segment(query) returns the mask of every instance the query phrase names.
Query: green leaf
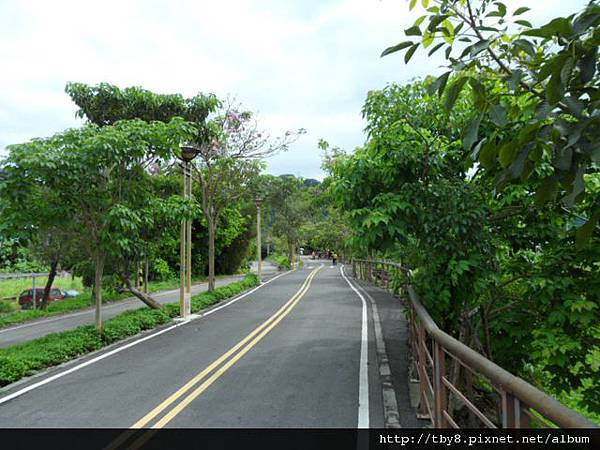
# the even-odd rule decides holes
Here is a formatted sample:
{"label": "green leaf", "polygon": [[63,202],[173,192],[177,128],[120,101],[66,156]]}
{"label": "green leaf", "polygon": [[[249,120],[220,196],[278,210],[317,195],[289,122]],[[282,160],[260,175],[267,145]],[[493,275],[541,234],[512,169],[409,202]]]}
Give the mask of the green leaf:
{"label": "green leaf", "polygon": [[440,76],[427,87],[427,91],[429,95],[433,95],[436,91],[441,98],[449,77],[452,72],[449,71]]}
{"label": "green leaf", "polygon": [[536,53],[535,49],[532,43],[529,41],[525,39],[518,39],[514,41],[513,42],[513,46],[514,45],[532,57],[535,57]]}
{"label": "green leaf", "polygon": [[558,169],[564,171],[568,171],[571,167],[573,155],[573,150],[570,148],[559,148],[556,157],[554,160],[553,165]]}
{"label": "green leaf", "polygon": [[582,83],[586,83],[592,80],[596,72],[598,47],[594,47],[592,50],[587,53],[584,57],[579,60],[578,65],[580,72],[580,78]]}
{"label": "green leaf", "polygon": [[524,20],[516,20],[515,23],[526,27],[528,28],[532,28],[533,26],[530,21]]}
{"label": "green leaf", "polygon": [[478,111],[482,112],[486,109],[487,103],[487,99],[484,85],[480,81],[472,77],[468,80],[473,92],[474,102],[475,107]]}
{"label": "green leaf", "polygon": [[405,30],[405,34],[408,36],[418,36],[422,35],[420,28],[417,26],[413,26]]}
{"label": "green leaf", "polygon": [[423,40],[422,40],[424,48],[425,48],[429,47],[434,40],[434,34],[429,32],[430,31],[426,31],[423,36]]}
{"label": "green leaf", "polygon": [[415,9],[413,8],[416,6],[417,0],[411,0],[409,6],[409,10]]}
{"label": "green leaf", "polygon": [[526,7],[519,7],[514,11],[513,16],[516,16],[524,13],[530,10],[530,8]]}
{"label": "green leaf", "polygon": [[508,171],[511,175],[513,179],[519,178],[522,174],[524,170],[525,166],[525,162],[531,148],[530,146],[525,146],[519,151],[514,159],[510,165]]}
{"label": "green leaf", "polygon": [[574,67],[574,62],[573,58],[570,57],[566,59],[565,63],[564,63],[560,72],[560,79],[562,84],[564,85],[568,85],[569,81],[570,80],[572,71]]}
{"label": "green leaf", "polygon": [[516,156],[517,148],[514,142],[508,142],[501,146],[499,152],[499,160],[502,167],[505,168],[509,166],[512,162]]}
{"label": "green leaf", "polygon": [[597,210],[587,222],[576,231],[576,249],[581,250],[588,246],[592,236],[600,219],[600,210]]}
{"label": "green leaf", "polygon": [[463,145],[468,151],[472,146],[478,139],[478,132],[479,128],[482,118],[482,114],[478,114],[477,116],[470,121],[465,130],[463,137]]}
{"label": "green leaf", "polygon": [[585,166],[583,164],[579,166],[575,175],[574,180],[569,193],[563,198],[563,201],[567,207],[572,207],[576,201],[577,197],[585,191],[584,172],[585,174]]}
{"label": "green leaf", "polygon": [[506,5],[501,2],[495,2],[496,6],[498,7],[498,11],[499,11],[502,17],[506,15]]}
{"label": "green leaf", "polygon": [[419,47],[419,43],[416,43],[406,52],[404,60],[406,64],[407,64],[415,52],[418,47]]}
{"label": "green leaf", "polygon": [[414,45],[413,42],[409,41],[405,41],[394,46],[388,48],[384,50],[380,56],[381,57],[385,56],[411,46]]}
{"label": "green leaf", "polygon": [[485,144],[479,153],[479,161],[484,168],[490,170],[494,168],[496,160],[497,152],[497,148],[494,142],[490,141]]}
{"label": "green leaf", "polygon": [[541,207],[546,203],[554,198],[557,192],[558,188],[558,179],[554,176],[550,176],[545,178],[541,186],[537,189],[535,198],[535,202],[536,206]]}
{"label": "green leaf", "polygon": [[573,30],[570,20],[564,17],[560,17],[553,20],[547,24],[539,28],[527,30],[522,33],[522,35],[530,36],[534,36],[541,37],[546,39],[550,39],[558,34],[568,37],[572,34]]}
{"label": "green leaf", "polygon": [[424,19],[428,17],[427,15],[423,15],[417,19],[413,25],[415,27],[419,27],[424,20]]}
{"label": "green leaf", "polygon": [[475,56],[482,51],[487,49],[488,48],[490,44],[489,40],[482,40],[470,46],[470,56],[473,57]]}
{"label": "green leaf", "polygon": [[490,118],[494,124],[499,127],[503,127],[507,124],[506,109],[501,105],[496,103],[490,110]]}
{"label": "green leaf", "polygon": [[468,78],[463,76],[457,79],[449,86],[446,94],[444,106],[447,111],[451,111],[454,105]]}
{"label": "green leaf", "polygon": [[558,70],[553,73],[549,81],[546,86],[545,93],[546,91],[546,98],[550,106],[558,103],[562,99],[563,95],[564,89],[561,79],[560,70]]}
{"label": "green leaf", "polygon": [[452,50],[452,46],[450,45],[446,48],[445,53],[445,58],[448,59],[450,58],[450,55]]}
{"label": "green leaf", "polygon": [[430,18],[430,22],[427,29],[428,31],[433,32],[437,26],[449,17],[448,15],[435,15],[437,16],[433,16]]}
{"label": "green leaf", "polygon": [[523,71],[519,69],[515,69],[512,73],[510,77],[508,78],[507,83],[510,90],[514,90],[518,87],[523,76]]}
{"label": "green leaf", "polygon": [[437,44],[428,52],[428,56],[430,56],[443,46],[446,43],[442,42]]}

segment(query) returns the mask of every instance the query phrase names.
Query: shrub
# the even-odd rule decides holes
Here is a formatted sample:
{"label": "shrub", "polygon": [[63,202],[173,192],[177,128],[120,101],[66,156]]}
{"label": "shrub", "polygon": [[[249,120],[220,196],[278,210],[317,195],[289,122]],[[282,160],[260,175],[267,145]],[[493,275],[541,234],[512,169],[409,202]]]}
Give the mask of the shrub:
{"label": "shrub", "polygon": [[161,281],[166,281],[174,278],[174,273],[169,266],[169,264],[164,259],[160,258],[156,258],[153,263],[153,270],[156,274],[157,278]]}
{"label": "shrub", "polygon": [[291,269],[291,264],[287,256],[281,255],[271,255],[269,259],[279,266],[281,268]]}

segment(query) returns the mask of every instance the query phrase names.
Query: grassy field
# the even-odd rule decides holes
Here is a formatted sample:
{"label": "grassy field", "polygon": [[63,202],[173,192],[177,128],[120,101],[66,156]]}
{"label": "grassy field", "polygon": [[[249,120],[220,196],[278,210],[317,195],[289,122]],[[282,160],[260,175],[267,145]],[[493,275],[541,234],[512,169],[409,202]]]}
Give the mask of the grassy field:
{"label": "grassy field", "polygon": [[[32,288],[32,278],[28,278],[24,279],[18,279],[0,280],[0,298],[18,296],[23,290]],[[74,289],[79,291],[83,291],[83,287],[80,276],[73,279],[69,276],[62,278],[56,276],[53,286],[66,290]],[[47,281],[47,277],[36,278],[36,288],[43,288]]]}

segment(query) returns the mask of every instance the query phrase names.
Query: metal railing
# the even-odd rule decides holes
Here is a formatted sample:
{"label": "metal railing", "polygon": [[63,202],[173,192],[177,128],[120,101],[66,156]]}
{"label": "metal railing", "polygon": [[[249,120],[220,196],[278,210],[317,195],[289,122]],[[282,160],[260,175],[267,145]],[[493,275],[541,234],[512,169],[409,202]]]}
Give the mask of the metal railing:
{"label": "metal railing", "polygon": [[[527,428],[531,426],[542,427],[583,428],[598,427],[594,423],[559,402],[519,377],[515,376],[482,355],[440,329],[423,306],[412,286],[407,285],[403,288],[408,295],[409,338],[412,356],[412,368],[417,375],[420,393],[419,416],[430,419],[434,428],[458,428],[464,424],[453,415],[453,408],[449,407],[450,399],[468,410],[471,421],[468,425],[490,428]],[[388,289],[395,275],[404,274],[410,276],[410,270],[395,262],[353,259],[351,263],[355,277]],[[451,380],[448,369],[451,364],[459,364],[470,380],[477,380],[479,384],[491,388],[485,399],[493,398],[495,404],[490,406],[470,386],[465,393],[460,390],[455,380]],[[490,408],[495,414],[489,414]]]}

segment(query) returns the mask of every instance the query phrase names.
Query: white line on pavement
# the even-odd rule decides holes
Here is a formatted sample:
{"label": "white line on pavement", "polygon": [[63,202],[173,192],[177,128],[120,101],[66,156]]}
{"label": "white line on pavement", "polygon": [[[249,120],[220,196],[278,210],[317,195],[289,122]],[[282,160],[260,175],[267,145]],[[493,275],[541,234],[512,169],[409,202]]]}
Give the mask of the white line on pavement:
{"label": "white line on pavement", "polygon": [[[191,322],[191,320],[181,322],[162,330],[129,343],[77,365],[71,368],[28,386],[4,397],[0,398],[0,404],[7,402],[28,392],[81,369],[134,346],[186,324]],[[266,285],[284,275],[291,273],[291,270],[278,275],[272,278],[253,289],[237,297],[223,305],[213,309],[193,319],[204,317],[214,312],[232,304],[251,294]]]}
{"label": "white line on pavement", "polygon": [[361,344],[360,360],[359,381],[359,396],[358,419],[358,428],[369,428],[369,390],[368,367],[368,331],[367,308],[367,304],[364,297],[352,284],[345,275],[343,269],[343,265],[340,265],[340,271],[341,275],[351,288],[359,297],[362,303],[362,321]]}
{"label": "white line on pavement", "polygon": [[359,284],[353,279],[353,284],[364,294],[369,301],[371,307],[379,368],[380,377],[382,384],[382,388],[384,412],[384,424],[385,428],[401,428],[399,411],[397,404],[396,396],[391,377],[391,370],[386,348],[379,314],[377,305],[373,297]]}

